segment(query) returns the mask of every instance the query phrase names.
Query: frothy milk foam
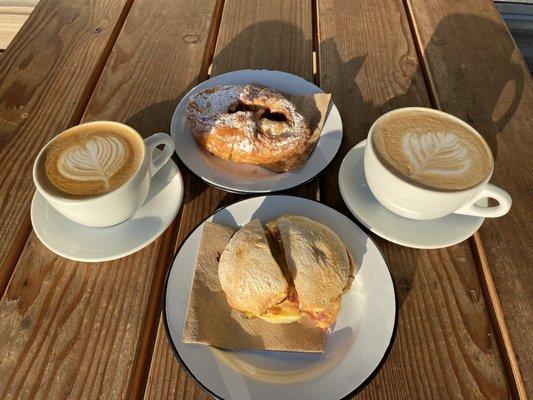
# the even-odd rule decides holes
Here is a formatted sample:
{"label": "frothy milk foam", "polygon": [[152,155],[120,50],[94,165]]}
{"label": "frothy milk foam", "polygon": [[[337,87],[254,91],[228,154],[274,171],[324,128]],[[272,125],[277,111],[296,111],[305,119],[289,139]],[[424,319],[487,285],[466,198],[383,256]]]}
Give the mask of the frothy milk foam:
{"label": "frothy milk foam", "polygon": [[141,138],[124,127],[103,122],[99,124],[86,126],[82,125],[64,133],[53,140],[43,154],[38,165],[40,180],[44,185],[45,189],[53,194],[65,197],[90,197],[104,194],[115,189],[127,181],[137,170],[144,154],[144,149]]}
{"label": "frothy milk foam", "polygon": [[373,147],[380,161],[392,172],[406,181],[425,188],[447,191],[462,190],[475,186],[480,183],[490,174],[493,164],[493,159],[487,144],[483,139],[466,127],[453,120],[430,111],[412,110],[407,110],[395,113],[377,122],[373,131]]}

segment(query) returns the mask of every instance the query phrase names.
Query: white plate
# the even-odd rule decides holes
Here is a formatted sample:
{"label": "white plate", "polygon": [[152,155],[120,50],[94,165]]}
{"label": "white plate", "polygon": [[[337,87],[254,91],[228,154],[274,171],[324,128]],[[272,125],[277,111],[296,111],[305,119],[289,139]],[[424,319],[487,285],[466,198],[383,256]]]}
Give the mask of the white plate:
{"label": "white plate", "polygon": [[286,213],[303,215],[328,225],[343,239],[347,247],[354,256],[358,270],[352,288],[343,296],[341,310],[332,333],[327,335],[326,353],[322,355],[261,351],[226,351],[203,345],[185,344],[181,339],[192,280],[203,227],[203,223],[198,226],[182,244],[168,273],[164,295],[163,314],[169,340],[177,358],[190,375],[206,390],[217,398],[245,400],[277,399],[305,399],[336,400],[355,393],[381,364],[392,342],[396,324],[396,303],[394,287],[388,268],[379,250],[367,235],[352,221],[335,210],[317,202],[299,197],[275,195],[256,197],[244,200],[219,210],[206,220],[233,226],[241,226],[255,217],[264,222]]}
{"label": "white plate", "polygon": [[[485,218],[453,214],[434,220],[415,220],[402,217],[390,211],[384,207],[376,200],[366,182],[363,159],[366,140],[357,145],[349,151],[343,160],[340,168],[338,177],[340,192],[345,203],[354,216],[371,231],[390,241],[404,246],[423,249],[432,249],[450,246],[465,240],[478,230]],[[487,207],[487,199],[482,199],[478,205]]]}
{"label": "white plate", "polygon": [[69,220],[50,206],[37,191],[34,196],[31,207],[31,220],[36,235],[47,248],[59,255],[73,260],[87,262],[96,262],[112,260],[126,256],[139,250],[153,241],[169,226],[179,210],[183,196],[183,183],[181,175],[173,160],[169,160],[152,179],[148,196],[142,207],[128,220],[115,226],[103,228],[88,227]]}
{"label": "white plate", "polygon": [[270,193],[292,188],[308,182],[326,168],[333,159],[340,147],[342,139],[342,122],[338,109],[332,102],[318,142],[316,148],[302,168],[284,173],[277,173],[255,165],[235,163],[223,160],[202,149],[198,146],[190,129],[185,119],[187,105],[191,95],[206,88],[226,84],[233,84],[258,83],[288,93],[298,95],[305,95],[323,92],[319,87],[297,76],[285,72],[265,70],[239,70],[216,76],[198,85],[185,95],[174,112],[171,124],[171,135],[174,139],[176,144],[176,153],[189,170],[208,183],[212,185],[227,191],[241,193]]}

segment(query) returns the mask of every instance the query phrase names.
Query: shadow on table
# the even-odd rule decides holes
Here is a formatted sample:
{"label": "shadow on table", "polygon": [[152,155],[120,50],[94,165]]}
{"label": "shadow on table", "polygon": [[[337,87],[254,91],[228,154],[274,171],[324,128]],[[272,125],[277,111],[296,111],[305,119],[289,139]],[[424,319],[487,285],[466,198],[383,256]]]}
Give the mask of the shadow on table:
{"label": "shadow on table", "polygon": [[[515,47],[504,25],[476,15],[454,14],[442,19],[423,49],[424,55],[431,61],[429,67],[432,78],[436,83],[437,98],[446,110],[472,125],[485,138],[497,160],[497,137],[516,112],[524,89],[525,72],[514,60]],[[332,97],[342,115],[345,134],[343,145],[335,162],[322,182],[322,194],[328,203],[345,214],[352,216],[338,195],[337,176],[340,164],[346,153],[355,145],[366,138],[371,124],[381,115],[396,108],[410,106],[429,106],[429,100],[425,91],[428,85],[424,80],[417,60],[404,55],[397,66],[377,69],[385,72],[382,76],[374,75],[373,82],[364,77],[358,76],[362,70],[371,68],[378,61],[373,53],[363,53],[347,61],[334,39],[327,39],[320,44],[320,52],[328,58],[321,61],[321,83],[325,88],[332,87],[338,88]],[[384,250],[395,283],[400,307],[407,297],[413,283],[420,254],[431,252],[422,250],[415,252],[405,250],[405,254],[399,247],[377,237],[378,245]],[[379,90],[392,95],[385,101],[378,104],[368,100],[368,93],[372,94],[372,90]],[[494,43],[482,38],[502,38]],[[406,85],[401,84],[409,75],[412,80]],[[413,265],[405,265],[408,259],[413,260]],[[337,83],[342,78],[342,87]]]}
{"label": "shadow on table", "polygon": [[[170,133],[170,122],[175,109],[177,105],[182,98],[196,83],[194,81],[189,83],[183,91],[174,99],[152,104],[136,113],[125,121],[125,123],[135,129],[145,138],[155,133],[160,132]],[[180,161],[175,153],[172,158],[178,166],[184,178],[185,193],[184,194],[184,204],[194,200],[198,196],[202,194],[207,189],[207,185],[202,182],[199,178],[187,172],[185,165]],[[185,177],[189,175],[190,181]]]}
{"label": "shadow on table", "polygon": [[497,157],[497,137],[516,112],[523,92],[525,79],[530,79],[528,74],[515,62],[518,51],[504,23],[496,23],[490,19],[472,14],[453,14],[441,20],[424,49],[425,56],[433,61],[429,66],[434,73],[439,100],[448,112],[452,113],[477,129],[488,143],[496,161]]}

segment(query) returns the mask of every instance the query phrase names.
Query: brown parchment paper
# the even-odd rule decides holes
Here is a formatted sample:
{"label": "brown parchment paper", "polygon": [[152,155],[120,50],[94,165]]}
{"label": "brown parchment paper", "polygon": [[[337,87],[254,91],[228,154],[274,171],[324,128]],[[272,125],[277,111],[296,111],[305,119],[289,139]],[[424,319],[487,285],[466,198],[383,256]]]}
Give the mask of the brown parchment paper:
{"label": "brown parchment paper", "polygon": [[274,324],[258,319],[246,319],[238,312],[230,308],[220,284],[218,276],[218,259],[235,230],[228,226],[207,222],[203,225],[203,231],[188,306],[182,340],[186,343],[200,343],[225,349],[240,350],[250,349],[257,350],[289,351],[323,353],[325,348],[325,333],[306,321],[287,324]]}
{"label": "brown parchment paper", "polygon": [[304,96],[289,95],[285,94],[288,99],[295,105],[296,111],[302,115],[307,122],[312,135],[307,143],[305,151],[297,156],[288,158],[284,160],[273,163],[266,164],[262,164],[263,167],[279,172],[283,172],[300,168],[307,160],[315,148],[322,131],[323,126],[327,115],[329,106],[331,99],[331,94],[323,93],[316,93],[316,94]]}

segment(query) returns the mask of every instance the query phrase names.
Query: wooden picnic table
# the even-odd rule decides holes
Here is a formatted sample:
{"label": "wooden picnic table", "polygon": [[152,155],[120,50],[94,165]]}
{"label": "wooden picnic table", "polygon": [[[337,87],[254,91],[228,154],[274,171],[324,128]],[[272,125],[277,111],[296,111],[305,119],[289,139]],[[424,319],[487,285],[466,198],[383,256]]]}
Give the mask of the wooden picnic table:
{"label": "wooden picnic table", "polygon": [[277,69],[299,75],[330,92],[343,117],[345,139],[337,159],[319,179],[288,193],[320,200],[351,217],[340,196],[337,184],[338,167],[347,150],[366,137],[370,124],[385,111],[404,106],[435,107],[456,115],[476,127],[489,142],[496,160],[493,181],[511,194],[514,204],[508,216],[487,221],[470,240],[439,250],[417,250],[394,245],[372,234],[390,266],[398,295],[399,315],[396,338],[387,359],[377,376],[356,397],[363,399],[465,398],[507,399],[533,397],[533,234],[531,214],[533,163],[533,84],[523,60],[491,0],[304,0],[300,1],[176,0],[42,0],[0,59],[0,398],[89,398],[204,399],[208,397],[178,364],[167,341],[160,311],[163,281],[175,249],[199,221],[218,208],[241,198],[210,187],[182,167],[186,192],[180,215],[161,237],[135,254],[110,262],[88,264],[66,260],[45,248],[32,231],[28,210],[34,191],[31,175],[32,162],[40,148],[55,135],[73,125],[90,120],[115,120],[131,125],[145,136],[168,129],[174,108],[189,89],[210,76],[245,68]]}

